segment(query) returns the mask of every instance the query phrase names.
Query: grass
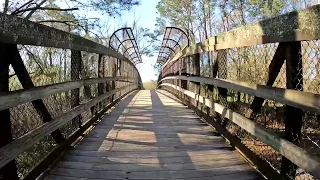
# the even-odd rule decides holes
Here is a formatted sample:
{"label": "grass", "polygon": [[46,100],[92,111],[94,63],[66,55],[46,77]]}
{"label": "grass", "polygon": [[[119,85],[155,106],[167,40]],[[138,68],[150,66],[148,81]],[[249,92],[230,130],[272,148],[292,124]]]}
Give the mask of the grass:
{"label": "grass", "polygon": [[157,85],[157,81],[153,80],[149,81],[143,82],[143,85],[144,89],[148,90],[152,90],[156,89]]}

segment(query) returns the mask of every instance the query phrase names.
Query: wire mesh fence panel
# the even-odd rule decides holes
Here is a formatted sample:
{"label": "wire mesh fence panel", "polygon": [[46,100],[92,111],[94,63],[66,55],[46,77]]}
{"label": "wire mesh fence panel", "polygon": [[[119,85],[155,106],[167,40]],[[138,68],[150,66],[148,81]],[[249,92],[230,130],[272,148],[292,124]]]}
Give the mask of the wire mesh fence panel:
{"label": "wire mesh fence panel", "polygon": [[17,166],[18,170],[18,175],[21,179],[25,177],[30,171],[49,154],[51,153],[54,148],[58,145],[53,139],[50,135],[48,135],[30,148],[29,148],[18,156],[16,159]]}
{"label": "wire mesh fence panel", "polygon": [[[117,75],[115,65],[120,65],[119,61],[115,64],[116,60],[109,57],[103,57],[102,72],[98,76],[98,65],[99,55],[95,54],[71,50],[66,50],[55,48],[38,47],[32,46],[19,45],[18,48],[22,64],[15,64],[9,67],[9,90],[14,91],[55,84],[64,82],[116,76],[137,76],[136,72],[130,72],[135,70],[132,65],[126,62],[122,62],[123,67],[119,66]],[[65,114],[72,109],[99,96],[99,84],[92,84],[63,92],[49,95],[43,98],[39,99],[10,108],[11,130],[14,139],[22,137],[51,121],[53,119]],[[50,154],[58,144],[50,134],[44,138],[15,158],[18,170],[19,177],[23,178],[40,162]],[[58,129],[62,133],[62,137],[66,138],[71,135],[103,108],[112,101],[111,97],[104,100],[103,105],[96,105],[84,111],[74,119],[65,123]],[[102,82],[103,86],[102,94],[112,90],[112,87],[119,88],[130,83],[126,82],[116,82],[111,81],[107,82]],[[125,89],[115,94],[113,100],[128,92],[129,89]]]}
{"label": "wire mesh fence panel", "polygon": [[[200,76],[217,78],[270,86],[286,89],[291,89],[319,94],[319,83],[320,65],[319,40],[302,41],[300,46],[295,46],[291,43],[273,43],[243,47],[207,52],[200,54]],[[290,117],[291,107],[271,99],[261,100],[255,96],[234,90],[215,87],[205,84],[199,84],[190,81],[186,87],[178,83],[179,80],[168,79],[160,82],[168,83],[176,85],[212,100],[253,121],[264,128],[280,137],[288,140],[305,150],[309,153],[319,157],[320,153],[319,139],[320,129],[319,115],[304,110],[302,111],[296,108],[298,112],[298,116],[294,117]],[[313,177],[302,169],[292,167],[283,174],[286,159],[276,150],[237,125],[189,97],[183,96],[179,96],[189,101],[201,110],[206,113],[210,112],[222,126],[226,128],[229,133],[239,138],[243,144],[255,154],[265,161],[273,168],[280,173],[291,179],[313,179]],[[174,63],[168,62],[164,68],[163,66],[162,77],[181,74],[188,75],[195,75],[195,62],[190,55],[189,57],[181,58],[182,69],[178,69]],[[290,125],[300,123],[295,118],[301,117],[302,122],[302,126],[299,131],[291,132],[288,130]],[[294,69],[286,69],[294,63],[291,58],[297,58]],[[169,87],[169,89],[177,94],[182,93]],[[300,42],[294,42],[299,45]],[[290,85],[294,82],[294,86]],[[293,51],[294,48],[299,48]]]}
{"label": "wire mesh fence panel", "polygon": [[[14,91],[22,89],[29,89],[35,86],[40,86],[54,84],[71,80],[70,79],[70,55],[70,51],[54,48],[49,48],[30,46],[19,45],[18,48],[22,64],[11,65],[9,71],[10,75],[9,82],[9,87],[10,91]],[[18,138],[43,125],[47,121],[65,112],[70,109],[68,95],[64,93],[54,94],[41,100],[37,100],[10,108],[11,127],[11,131],[13,135],[13,138]],[[19,175],[20,177],[24,177],[34,166],[47,156],[50,151],[56,146],[56,142],[49,136],[48,136],[33,146],[16,158]]]}
{"label": "wire mesh fence panel", "polygon": [[[238,48],[228,49],[226,62],[228,74],[227,79],[258,84],[266,84],[271,79],[270,75],[272,73],[271,61],[274,61],[275,51],[280,46],[277,43],[273,44],[260,45]],[[253,116],[249,117],[255,122],[281,137],[285,138],[285,118],[286,106],[278,102],[271,100],[265,100],[258,112]],[[298,82],[303,83],[303,88],[296,87],[300,90],[316,93],[318,88],[313,85],[317,82],[316,76],[317,68],[316,64],[318,60],[318,48],[316,40],[315,41],[302,42],[301,49],[301,55],[302,69],[297,72],[302,74],[303,79],[299,79]],[[279,172],[281,169],[282,157],[276,150],[242,130],[236,125],[232,123],[227,125],[228,131],[233,134],[242,139],[243,143],[256,154],[267,162]],[[319,155],[320,150],[317,141],[317,132],[319,129],[319,121],[316,114],[304,112],[302,134],[301,138],[298,143],[303,149],[314,154]],[[248,113],[252,108],[252,104],[255,98],[254,96],[231,90],[228,90],[228,94],[227,101],[223,102],[219,101],[218,102],[238,113],[248,117]],[[287,88],[286,65],[286,61],[280,65],[280,70],[276,75],[274,82],[268,85],[281,88]],[[293,178],[297,175],[296,179],[307,179],[311,176],[299,169],[298,171],[290,172],[286,175]],[[298,138],[298,135],[291,134],[294,136]],[[312,132],[310,136],[307,135]]]}

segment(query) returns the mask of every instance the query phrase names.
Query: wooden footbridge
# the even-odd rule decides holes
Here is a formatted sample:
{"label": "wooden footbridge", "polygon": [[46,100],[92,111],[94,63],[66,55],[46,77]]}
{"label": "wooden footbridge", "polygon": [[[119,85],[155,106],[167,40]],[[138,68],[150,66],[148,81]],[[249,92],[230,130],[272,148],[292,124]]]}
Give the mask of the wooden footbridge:
{"label": "wooden footbridge", "polygon": [[[187,33],[178,28],[167,27],[157,61],[163,66],[159,76],[157,90],[144,90],[138,70],[135,65],[142,61],[137,46],[130,28],[124,28],[114,33],[110,39],[109,48],[76,35],[12,16],[0,14],[0,152],[0,179],[57,179],[61,180],[90,179],[236,179],[320,179],[319,147],[320,131],[319,115],[320,111],[319,83],[320,47],[320,6],[314,6],[305,10],[293,12],[217,35],[202,42],[193,44],[188,39]],[[35,57],[33,49],[40,53],[50,52],[44,63]],[[121,39],[117,32],[127,33],[127,39]],[[53,55],[60,53],[64,58]]]}

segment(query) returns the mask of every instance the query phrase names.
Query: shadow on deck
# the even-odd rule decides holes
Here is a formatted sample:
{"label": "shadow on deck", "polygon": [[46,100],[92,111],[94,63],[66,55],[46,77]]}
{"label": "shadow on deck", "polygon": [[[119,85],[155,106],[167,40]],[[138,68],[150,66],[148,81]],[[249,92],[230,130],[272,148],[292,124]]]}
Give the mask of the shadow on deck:
{"label": "shadow on deck", "polygon": [[61,161],[49,174],[47,179],[119,179],[221,179],[257,179],[258,176],[254,169],[244,160],[229,146],[225,142],[213,129],[204,123],[188,108],[172,98],[168,92],[164,91],[150,91],[144,90],[130,95],[118,104],[118,106],[109,114],[104,116],[95,128],[72,150],[64,157]]}

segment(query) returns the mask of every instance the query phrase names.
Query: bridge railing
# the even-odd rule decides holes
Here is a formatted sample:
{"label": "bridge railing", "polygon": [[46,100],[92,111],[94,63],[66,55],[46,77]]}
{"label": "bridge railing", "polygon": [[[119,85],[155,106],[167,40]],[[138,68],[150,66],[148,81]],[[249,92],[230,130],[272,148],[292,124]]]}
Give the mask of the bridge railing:
{"label": "bridge railing", "polygon": [[133,63],[123,55],[109,48],[79,36],[50,27],[8,15],[0,14],[0,124],[0,179],[19,179],[17,178],[34,179],[44,171],[77,139],[122,97],[136,89],[141,88],[141,79],[138,71]]}
{"label": "bridge railing", "polygon": [[263,174],[270,179],[320,179],[320,162],[319,158],[320,152],[320,94],[320,40],[320,5],[300,11],[293,12],[242,27],[226,32],[185,48],[164,64],[159,78],[158,87],[169,90],[192,108],[219,132]]}

